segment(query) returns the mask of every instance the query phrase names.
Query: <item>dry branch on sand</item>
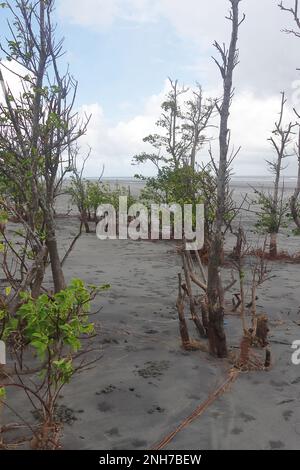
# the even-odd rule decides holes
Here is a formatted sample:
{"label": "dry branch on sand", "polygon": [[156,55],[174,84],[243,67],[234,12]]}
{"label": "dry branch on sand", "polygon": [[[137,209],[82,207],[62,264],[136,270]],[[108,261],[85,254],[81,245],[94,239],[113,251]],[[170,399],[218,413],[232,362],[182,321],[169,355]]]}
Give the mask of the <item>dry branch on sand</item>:
{"label": "dry branch on sand", "polygon": [[169,434],[153,447],[152,450],[161,450],[165,448],[180,432],[203,414],[207,409],[211,405],[221,396],[228,391],[233,382],[237,379],[239,373],[238,369],[232,368],[229,372],[226,380],[212,393],[210,395],[207,400],[196,408],[192,414],[191,414],[183,421],[180,424],[174,431]]}

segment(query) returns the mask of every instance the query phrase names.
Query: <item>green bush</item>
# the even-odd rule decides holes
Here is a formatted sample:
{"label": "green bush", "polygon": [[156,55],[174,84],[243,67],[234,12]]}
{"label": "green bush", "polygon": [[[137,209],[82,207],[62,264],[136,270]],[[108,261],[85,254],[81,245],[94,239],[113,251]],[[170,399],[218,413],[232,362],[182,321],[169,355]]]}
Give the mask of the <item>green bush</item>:
{"label": "green bush", "polygon": [[161,203],[171,204],[176,203],[182,205],[187,204],[200,203],[204,203],[203,184],[205,175],[204,172],[199,172],[195,171],[189,166],[183,166],[183,167],[172,169],[174,168],[164,167],[158,171],[158,175],[156,177],[146,178],[136,175],[137,178],[142,179],[146,182],[145,188],[142,190],[140,199],[146,202]]}
{"label": "green bush", "polygon": [[287,228],[288,226],[288,203],[283,201],[281,206],[279,210],[274,210],[274,206],[273,197],[260,191],[254,191],[258,199],[252,202],[260,207],[260,211],[257,216],[257,220],[255,226],[258,233],[266,234],[279,233],[280,227]]}
{"label": "green bush", "polygon": [[107,183],[84,180],[79,181],[78,179],[72,177],[70,188],[69,186],[68,192],[71,197],[72,203],[76,205],[81,214],[85,210],[88,222],[96,221],[97,208],[101,205],[106,204],[111,204],[116,210],[118,213],[119,201],[119,196],[127,196],[128,200],[128,206],[130,206],[136,202],[136,200],[130,193],[130,189],[120,186],[113,188]]}
{"label": "green bush", "polygon": [[[41,417],[43,426],[53,430],[55,423],[55,412],[61,389],[69,383],[75,373],[85,368],[89,363],[83,361],[84,355],[90,351],[82,342],[95,333],[94,325],[90,320],[90,306],[91,302],[99,291],[109,288],[109,286],[103,286],[99,288],[95,286],[85,286],[82,280],[74,279],[67,288],[52,296],[44,294],[34,299],[27,293],[21,293],[21,299],[22,303],[15,316],[3,318],[0,322],[4,327],[3,339],[9,346],[15,359],[16,374],[19,379],[20,383],[0,384],[0,399],[5,400],[5,389],[14,386],[23,389]],[[22,376],[24,350],[32,351],[37,368],[35,370],[39,374],[29,374],[29,380],[25,380]],[[29,358],[26,354],[26,364]]]}

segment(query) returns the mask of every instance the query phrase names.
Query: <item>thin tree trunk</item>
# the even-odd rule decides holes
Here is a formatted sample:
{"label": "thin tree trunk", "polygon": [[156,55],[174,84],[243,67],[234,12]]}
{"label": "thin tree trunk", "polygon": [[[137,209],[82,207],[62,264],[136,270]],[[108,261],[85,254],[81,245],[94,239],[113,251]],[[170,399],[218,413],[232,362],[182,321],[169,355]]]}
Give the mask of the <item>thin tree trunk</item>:
{"label": "thin tree trunk", "polygon": [[244,279],[243,272],[240,271],[239,275],[240,281],[240,290],[241,298],[240,313],[242,322],[243,330],[245,333],[247,330],[247,325],[245,315],[245,294]]}
{"label": "thin tree trunk", "polygon": [[55,224],[51,211],[52,212],[50,207],[45,215],[46,219],[46,244],[49,252],[51,268],[54,287],[55,293],[57,293],[64,289],[65,289],[66,285],[62,267],[59,255],[58,246],[56,237]]}
{"label": "thin tree trunk", "polygon": [[198,315],[196,310],[196,306],[195,301],[192,290],[192,285],[191,278],[190,274],[186,254],[184,251],[182,258],[183,260],[184,274],[185,272],[186,285],[190,303],[190,308],[192,319],[200,336],[205,338],[206,334],[204,328]]}
{"label": "thin tree trunk", "polygon": [[256,300],[257,285],[256,282],[256,274],[254,273],[252,284],[251,297],[252,295],[251,303],[252,303],[251,307],[252,323],[252,336],[256,336],[257,323],[257,319]]}
{"label": "thin tree trunk", "polygon": [[81,217],[81,222],[84,226],[85,227],[85,231],[88,235],[90,233],[90,229],[88,221],[88,215],[86,211],[87,210],[83,210],[81,213],[80,219]]}
{"label": "thin tree trunk", "polygon": [[208,297],[209,322],[208,333],[210,349],[211,354],[220,358],[227,357],[227,348],[226,337],[224,329],[224,307],[220,302],[222,289],[220,275],[221,256],[223,243],[223,239],[222,234],[219,238],[217,233],[215,234],[211,249],[208,272],[208,289],[207,293]]}
{"label": "thin tree trunk", "polygon": [[227,356],[227,348],[226,337],[224,329],[224,306],[222,300],[222,293],[223,291],[220,274],[220,267],[222,263],[224,241],[222,232],[226,210],[226,192],[228,165],[229,129],[228,124],[233,87],[233,72],[237,62],[237,53],[238,31],[240,23],[239,16],[239,4],[241,0],[230,0],[232,8],[230,17],[232,24],[231,40],[228,55],[225,55],[221,46],[217,44],[217,48],[221,54],[223,64],[221,65],[217,62],[223,78],[224,93],[223,97],[223,101],[220,108],[220,123],[219,146],[220,153],[219,157],[217,195],[217,211],[215,224],[209,259],[208,272],[208,290],[209,322],[209,336],[210,352],[216,356],[222,358]]}
{"label": "thin tree trunk", "polygon": [[46,263],[48,255],[48,250],[46,250],[42,259],[38,259],[41,257],[37,256],[37,258],[36,275],[32,285],[31,294],[34,299],[38,298],[41,292],[41,289],[43,282],[45,274]]}
{"label": "thin tree trunk", "polygon": [[31,196],[32,198],[30,210],[28,215],[30,227],[34,230],[35,226],[35,218],[39,208],[39,198],[36,175],[37,175],[38,162],[40,156],[38,146],[40,130],[40,118],[42,111],[42,92],[46,68],[46,59],[47,61],[46,45],[45,16],[46,4],[44,1],[40,1],[39,12],[40,45],[38,69],[36,77],[35,92],[33,103],[32,134],[31,143],[31,171],[32,175],[31,182]]}
{"label": "thin tree trunk", "polygon": [[47,245],[50,257],[51,268],[54,286],[55,293],[57,293],[64,289],[65,289],[66,285],[64,276],[58,252],[58,249],[56,237],[47,237]]}
{"label": "thin tree trunk", "polygon": [[191,157],[191,167],[194,171],[195,170],[196,160],[197,148],[199,140],[199,133],[198,129],[195,129],[195,133],[194,140],[192,148]]}
{"label": "thin tree trunk", "polygon": [[285,93],[282,93],[281,108],[279,122],[274,125],[276,126],[275,135],[280,135],[280,144],[277,144],[273,137],[269,138],[276,151],[277,155],[277,160],[275,163],[271,163],[271,167],[274,169],[275,173],[274,190],[273,195],[271,215],[273,220],[272,219],[273,230],[270,235],[270,243],[269,252],[271,257],[276,258],[278,253],[277,246],[277,237],[280,228],[282,216],[283,188],[282,186],[282,190],[281,201],[279,196],[282,167],[283,159],[286,158],[286,148],[289,143],[289,138],[293,125],[290,123],[286,131],[282,128],[282,124],[284,113],[284,109],[286,102]]}
{"label": "thin tree trunk", "polygon": [[277,238],[278,234],[276,233],[271,233],[270,236],[270,246],[269,251],[270,255],[272,258],[276,258],[278,253],[277,244]]}

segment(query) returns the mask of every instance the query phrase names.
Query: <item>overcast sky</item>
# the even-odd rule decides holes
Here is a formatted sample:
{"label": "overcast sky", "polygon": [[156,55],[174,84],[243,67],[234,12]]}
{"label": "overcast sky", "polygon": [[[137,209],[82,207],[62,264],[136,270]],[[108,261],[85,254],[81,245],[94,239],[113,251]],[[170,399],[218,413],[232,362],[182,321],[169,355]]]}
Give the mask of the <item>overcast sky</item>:
{"label": "overcast sky", "polygon": [[[211,58],[213,51],[212,44],[214,40],[229,42],[229,22],[224,18],[229,8],[228,0],[57,0],[57,13],[59,32],[65,36],[66,60],[70,65],[71,71],[79,81],[78,108],[93,114],[87,136],[82,139],[83,150],[88,143],[92,148],[92,155],[86,170],[89,176],[95,176],[105,163],[105,176],[130,176],[137,172],[136,168],[131,166],[131,158],[135,154],[146,149],[141,139],[155,129],[154,124],[160,113],[160,104],[167,89],[167,77],[177,78],[187,85],[200,82],[208,95],[215,95],[220,88],[221,83],[219,73]],[[281,91],[285,90],[288,96],[290,108],[287,112],[287,119],[294,119],[291,109],[294,105],[300,107],[300,74],[296,70],[300,65],[300,40],[280,32],[283,28],[291,26],[291,19],[288,14],[281,12],[277,6],[278,0],[243,0],[239,6],[247,17],[240,30],[240,61],[235,77],[236,94],[230,122],[235,147],[242,146],[241,153],[235,163],[235,173],[241,175],[259,175],[266,173],[265,158],[271,158],[270,147],[268,139],[279,110]],[[295,161],[291,158],[287,173],[291,175],[296,171]],[[0,11],[2,18],[0,25],[4,31],[5,9]],[[293,0],[286,0],[287,5],[292,4]],[[152,172],[149,166],[145,171]]]}

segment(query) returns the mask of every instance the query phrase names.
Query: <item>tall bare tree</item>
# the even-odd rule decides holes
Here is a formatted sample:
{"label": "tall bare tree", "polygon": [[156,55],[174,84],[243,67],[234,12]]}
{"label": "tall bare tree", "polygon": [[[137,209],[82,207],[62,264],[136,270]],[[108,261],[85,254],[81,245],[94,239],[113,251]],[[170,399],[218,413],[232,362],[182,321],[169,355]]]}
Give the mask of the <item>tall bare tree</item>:
{"label": "tall bare tree", "polygon": [[220,114],[219,153],[219,160],[218,165],[214,162],[217,172],[217,211],[214,226],[208,266],[208,288],[207,293],[208,297],[209,317],[209,340],[211,353],[221,358],[227,356],[227,351],[226,336],[224,330],[224,312],[223,289],[220,274],[220,268],[222,261],[224,240],[223,231],[227,200],[229,176],[229,170],[231,162],[229,151],[230,139],[230,131],[228,127],[231,103],[233,95],[233,74],[238,62],[238,50],[237,48],[239,28],[245,17],[240,18],[239,9],[240,0],[229,0],[231,5],[230,13],[227,18],[231,23],[232,27],[231,34],[231,39],[229,49],[216,42],[214,44],[220,56],[220,60],[214,59],[220,71],[223,81],[223,95],[222,102],[217,106]]}
{"label": "tall bare tree", "polygon": [[182,98],[188,93],[189,89],[179,85],[178,79],[174,81],[169,78],[170,90],[167,95],[161,106],[162,110],[162,114],[156,124],[158,128],[163,129],[161,133],[151,134],[143,139],[145,142],[150,144],[154,149],[154,153],[144,153],[134,156],[133,161],[134,164],[140,164],[149,161],[153,163],[158,171],[163,167],[167,166],[174,169],[178,169],[184,165],[189,165],[195,170],[195,166],[197,153],[206,140],[205,131],[210,125],[210,121],[215,109],[215,100],[204,97],[202,88],[198,83],[195,90],[192,93],[192,97],[185,102]]}
{"label": "tall bare tree", "polygon": [[297,125],[291,122],[284,124],[284,114],[286,102],[284,91],[281,95],[281,101],[279,119],[275,123],[275,127],[269,140],[275,152],[275,157],[274,161],[266,161],[270,170],[274,175],[274,182],[272,194],[268,195],[261,191],[256,192],[260,195],[262,206],[262,212],[260,215],[260,223],[266,229],[270,236],[269,252],[271,257],[276,257],[278,251],[277,242],[278,234],[287,210],[287,205],[284,200],[284,185],[281,181],[282,171],[284,168],[284,161],[289,155],[289,147],[293,138],[293,129]]}
{"label": "tall bare tree", "polygon": [[[299,128],[298,141],[296,147],[296,154],[298,161],[298,168],[297,183],[293,194],[290,200],[290,207],[292,216],[298,230],[300,230],[300,210],[299,206],[300,186],[300,126]],[[299,38],[300,38],[300,19],[299,4],[299,0],[294,0],[290,2],[286,2],[282,1],[279,3],[279,7],[282,11],[287,12],[292,15],[296,29],[285,29],[284,32],[288,34],[291,34]],[[300,115],[298,110],[294,109],[296,115],[298,119],[300,119]],[[287,4],[293,5],[288,7]]]}
{"label": "tall bare tree", "polygon": [[191,143],[190,156],[190,160],[189,162],[192,169],[195,169],[197,153],[207,139],[207,137],[204,133],[211,126],[210,122],[214,114],[216,107],[216,100],[210,99],[212,98],[205,99],[203,95],[203,90],[201,85],[197,82],[197,86],[193,93],[193,98],[186,103],[187,109],[185,117],[186,121],[185,128],[188,134]]}
{"label": "tall bare tree", "polygon": [[[286,2],[282,0],[278,5],[281,10],[290,13],[292,16],[297,29],[284,29],[284,33],[285,32],[289,34],[292,34],[297,37],[300,37],[300,28],[299,7],[299,0],[293,0]],[[292,6],[287,6],[286,7],[287,3],[294,5]]]}
{"label": "tall bare tree", "polygon": [[[43,249],[44,266],[49,255],[54,286],[56,293],[66,286],[59,255],[56,236],[54,202],[65,175],[72,168],[75,142],[85,133],[88,119],[82,120],[74,110],[77,87],[77,83],[68,72],[60,73],[60,59],[63,54],[63,40],[56,41],[55,36],[56,27],[52,22],[55,0],[18,0],[5,3],[13,20],[9,23],[11,39],[0,45],[2,51],[9,62],[0,61],[0,79],[4,100],[0,105],[0,174],[13,183],[22,205],[22,221],[26,223],[26,231],[33,245],[33,251],[38,258]],[[21,91],[17,96],[4,79],[4,69],[17,76],[21,85]],[[40,284],[43,277],[43,266],[40,262],[39,274]]]}

